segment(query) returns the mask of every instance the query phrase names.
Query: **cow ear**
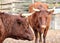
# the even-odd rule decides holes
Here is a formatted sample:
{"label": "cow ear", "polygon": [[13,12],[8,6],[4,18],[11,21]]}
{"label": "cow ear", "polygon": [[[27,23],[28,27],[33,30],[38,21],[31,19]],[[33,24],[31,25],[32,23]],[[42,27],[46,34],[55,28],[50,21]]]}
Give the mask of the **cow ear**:
{"label": "cow ear", "polygon": [[53,14],[54,10],[50,10],[52,11],[49,11],[49,14]]}

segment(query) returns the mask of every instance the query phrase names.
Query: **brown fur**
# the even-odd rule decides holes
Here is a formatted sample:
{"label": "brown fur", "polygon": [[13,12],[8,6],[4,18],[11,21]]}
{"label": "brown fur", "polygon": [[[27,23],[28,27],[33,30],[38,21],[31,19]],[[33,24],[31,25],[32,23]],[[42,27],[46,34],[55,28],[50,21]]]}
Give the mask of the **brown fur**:
{"label": "brown fur", "polygon": [[4,39],[11,37],[10,38],[18,39],[27,40],[33,40],[34,38],[33,34],[30,28],[29,29],[29,25],[26,18],[18,15],[12,15],[5,13],[0,12],[0,43],[1,43],[5,40]]}
{"label": "brown fur", "polygon": [[[45,43],[45,38],[47,34],[47,32],[49,28],[50,22],[51,20],[52,13],[54,11],[46,12],[46,11],[44,11],[45,13],[43,13],[43,11],[42,12],[35,12],[35,13],[28,17],[29,23],[31,26],[33,28],[35,35],[35,43],[41,42],[42,40],[41,36],[43,34],[43,39],[44,39],[43,43]],[[45,25],[46,25],[46,28],[42,28],[41,26],[44,22],[43,21],[45,21],[46,24]],[[37,42],[38,39],[38,33],[39,33],[39,36],[40,36],[39,41]],[[39,16],[41,16],[41,20]],[[46,20],[46,17],[47,17],[47,20]],[[47,15],[45,16],[45,15]],[[42,23],[40,24],[40,23]],[[41,13],[41,14],[40,14]],[[44,20],[43,19],[44,19]],[[43,21],[42,20],[43,20]]]}
{"label": "brown fur", "polygon": [[[45,4],[41,3],[42,6],[43,7],[39,6],[39,5],[40,4],[37,4],[41,2],[38,2],[33,4],[29,7],[32,9],[28,10],[31,12],[33,12],[33,9],[32,8],[35,7],[38,8],[38,5],[39,7],[39,10],[41,11],[35,11],[35,13],[34,13],[30,16],[28,17],[29,23],[33,29],[35,34],[35,43],[42,42],[42,38],[41,37],[43,33],[43,43],[45,43],[45,38],[47,34],[47,32],[49,28],[50,23],[52,14],[53,13],[53,9],[52,11],[47,11],[48,8],[47,7]],[[43,28],[40,26],[45,25],[46,27],[47,28]],[[38,42],[38,39],[38,32],[40,37]],[[30,7],[32,6],[34,7]],[[36,5],[35,6],[35,4],[36,4]]]}
{"label": "brown fur", "polygon": [[48,9],[48,5],[44,3],[39,2],[35,2],[35,3],[30,5],[29,8],[29,13],[30,13],[34,12],[33,8],[35,8],[39,9],[40,6],[47,10]]}

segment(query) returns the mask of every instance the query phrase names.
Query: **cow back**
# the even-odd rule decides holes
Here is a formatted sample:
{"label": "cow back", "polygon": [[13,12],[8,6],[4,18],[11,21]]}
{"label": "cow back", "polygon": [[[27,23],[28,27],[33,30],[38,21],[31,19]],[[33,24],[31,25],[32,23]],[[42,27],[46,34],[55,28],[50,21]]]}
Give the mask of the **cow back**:
{"label": "cow back", "polygon": [[34,8],[38,9],[40,6],[47,10],[48,9],[48,5],[44,3],[39,2],[35,2],[35,3],[30,5],[29,8],[29,13],[34,12],[33,8]]}

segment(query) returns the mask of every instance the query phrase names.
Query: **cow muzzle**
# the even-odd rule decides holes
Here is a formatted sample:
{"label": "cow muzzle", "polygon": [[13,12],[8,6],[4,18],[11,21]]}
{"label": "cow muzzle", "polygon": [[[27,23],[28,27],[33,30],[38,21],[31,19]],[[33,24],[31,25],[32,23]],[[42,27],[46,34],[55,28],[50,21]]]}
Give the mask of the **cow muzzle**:
{"label": "cow muzzle", "polygon": [[46,25],[43,25],[40,27],[45,28],[46,28]]}

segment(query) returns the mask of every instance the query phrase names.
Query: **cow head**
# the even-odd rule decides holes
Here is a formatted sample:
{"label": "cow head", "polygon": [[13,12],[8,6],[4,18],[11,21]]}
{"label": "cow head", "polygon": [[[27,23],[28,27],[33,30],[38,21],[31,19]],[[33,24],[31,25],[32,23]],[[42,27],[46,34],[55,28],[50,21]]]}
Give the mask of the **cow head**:
{"label": "cow head", "polygon": [[30,40],[30,41],[34,39],[34,35],[31,29],[30,28],[30,27],[26,18],[21,16],[18,16],[20,17],[16,19],[14,25],[13,26],[15,27],[12,27],[16,30],[12,33],[16,35],[17,35],[19,39],[26,40]]}
{"label": "cow head", "polygon": [[51,19],[51,15],[53,14],[54,10],[53,9],[51,10],[39,9],[41,10],[37,9],[34,9],[34,8],[32,9],[36,12],[35,13],[37,16],[40,27],[45,29],[49,24]]}

